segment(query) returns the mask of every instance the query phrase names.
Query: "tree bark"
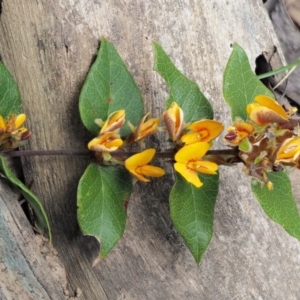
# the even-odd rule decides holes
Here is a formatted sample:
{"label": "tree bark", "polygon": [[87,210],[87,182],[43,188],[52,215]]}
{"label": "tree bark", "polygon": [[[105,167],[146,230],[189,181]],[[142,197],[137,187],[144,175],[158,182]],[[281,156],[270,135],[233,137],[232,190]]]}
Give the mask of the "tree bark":
{"label": "tree bark", "polygon": [[[3,0],[0,24],[0,52],[4,63],[16,79],[22,95],[24,111],[28,116],[27,126],[34,132],[26,149],[85,149],[87,142],[93,137],[84,128],[80,120],[78,109],[79,92],[99,47],[100,37],[105,36],[114,44],[139,86],[145,101],[145,111],[151,111],[153,116],[161,116],[167,96],[167,87],[159,75],[152,71],[153,59],[152,40],[159,42],[179,69],[190,78],[196,81],[213,106],[216,120],[230,124],[230,112],[222,97],[222,75],[231,52],[231,44],[236,41],[246,50],[253,68],[255,59],[263,51],[272,51],[274,44],[279,50],[273,58],[276,64],[282,64],[283,58],[271,24],[261,2],[257,0],[224,1],[169,1],[165,0],[139,1],[35,0]],[[210,245],[198,267],[178,234],[173,227],[169,215],[168,196],[173,183],[173,176],[169,174],[165,180],[154,180],[147,185],[140,183],[136,185],[128,207],[128,219],[124,236],[109,255],[93,268],[92,263],[100,249],[96,239],[81,235],[76,219],[76,189],[79,180],[89,162],[87,157],[32,157],[22,160],[26,182],[34,181],[32,189],[42,200],[49,214],[53,231],[54,245],[66,269],[70,293],[74,295],[79,287],[82,292],[82,299],[255,299],[263,298],[276,299],[297,299],[299,295],[300,244],[266,216],[251,192],[249,178],[241,172],[241,167],[221,168],[221,185],[215,210],[214,235]],[[165,149],[167,141],[150,139],[147,144]]]}

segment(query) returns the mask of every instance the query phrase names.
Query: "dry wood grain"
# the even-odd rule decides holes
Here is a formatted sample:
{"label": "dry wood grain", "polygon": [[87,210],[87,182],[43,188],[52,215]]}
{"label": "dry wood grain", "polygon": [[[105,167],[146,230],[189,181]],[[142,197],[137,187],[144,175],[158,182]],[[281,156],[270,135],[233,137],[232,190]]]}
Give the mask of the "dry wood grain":
{"label": "dry wood grain", "polygon": [[[0,299],[64,299],[63,289],[66,284],[65,274],[60,272],[63,268],[60,265],[55,255],[49,255],[54,250],[49,247],[47,241],[44,247],[44,255],[47,251],[48,256],[42,255],[40,246],[43,244],[41,237],[36,237],[18,201],[20,195],[13,192],[5,180],[1,177],[0,186],[0,269],[1,273],[0,280]],[[64,276],[60,276],[60,281],[52,277],[55,272],[59,272]],[[48,262],[51,257],[51,263]],[[40,242],[36,242],[39,238]]]}
{"label": "dry wood grain", "polygon": [[[4,0],[0,22],[0,52],[3,60],[19,84],[24,104],[24,109],[29,118],[28,125],[34,132],[27,149],[84,149],[91,136],[81,125],[78,110],[78,98],[84,79],[97,51],[101,37],[105,36],[114,43],[140,88],[145,101],[146,111],[150,110],[154,116],[161,116],[168,90],[159,75],[152,71],[153,55],[151,40],[159,42],[179,68],[188,76],[199,83],[201,89],[213,105],[216,119],[229,123],[229,110],[222,97],[222,75],[234,41],[245,48],[253,66],[256,57],[263,51],[272,51],[274,44],[280,49],[271,24],[259,0],[221,1],[189,0],[174,1],[160,0],[146,1],[112,0],[106,1]],[[299,298],[300,243],[267,218],[250,192],[249,180],[238,167],[221,170],[221,187],[215,211],[214,236],[201,264],[197,266],[183,242],[172,226],[169,215],[168,195],[174,180],[170,174],[164,181],[154,180],[149,185],[137,184],[129,204],[126,233],[109,256],[93,269],[91,265],[100,247],[93,238],[81,236],[76,220],[76,188],[79,179],[88,163],[88,159],[75,157],[24,158],[24,173],[28,182],[34,180],[33,189],[43,201],[49,214],[53,228],[54,244],[66,269],[71,292],[80,287],[83,294],[82,299],[293,299]],[[148,143],[164,148],[167,143],[152,138]]]}

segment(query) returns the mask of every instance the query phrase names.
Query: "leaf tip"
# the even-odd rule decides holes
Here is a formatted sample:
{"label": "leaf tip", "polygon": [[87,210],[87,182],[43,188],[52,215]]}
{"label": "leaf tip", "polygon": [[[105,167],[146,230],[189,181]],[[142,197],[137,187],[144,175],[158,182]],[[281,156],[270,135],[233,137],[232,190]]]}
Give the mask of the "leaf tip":
{"label": "leaf tip", "polygon": [[104,43],[109,41],[108,40],[106,37],[102,36],[100,40],[101,44],[103,41]]}

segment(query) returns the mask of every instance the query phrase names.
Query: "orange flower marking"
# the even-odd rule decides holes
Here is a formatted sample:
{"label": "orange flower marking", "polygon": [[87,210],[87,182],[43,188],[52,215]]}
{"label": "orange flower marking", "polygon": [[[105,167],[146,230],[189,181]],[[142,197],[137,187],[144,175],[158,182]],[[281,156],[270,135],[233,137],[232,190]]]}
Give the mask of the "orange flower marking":
{"label": "orange flower marking", "polygon": [[264,125],[268,123],[273,123],[275,122],[281,124],[286,123],[288,120],[288,115],[279,103],[273,99],[263,95],[258,95],[260,96],[255,97],[254,101],[258,103],[251,103],[247,105],[247,112],[250,119],[254,122],[259,125]]}
{"label": "orange flower marking", "polygon": [[204,184],[200,180],[198,176],[197,171],[205,174],[217,174],[218,165],[212,162],[208,161],[203,161],[202,158],[209,149],[210,145],[205,142],[197,142],[182,148],[176,153],[175,158],[176,162],[174,165],[175,170],[179,173],[189,182],[198,188]]}
{"label": "orange flower marking", "polygon": [[133,175],[139,180],[144,182],[148,182],[151,181],[144,176],[151,177],[160,177],[166,174],[165,173],[165,172],[162,168],[154,166],[148,165],[148,164],[153,158],[155,154],[156,150],[152,148],[143,151],[128,158],[125,162],[125,166],[129,172]]}
{"label": "orange flower marking", "polygon": [[182,136],[181,141],[185,143],[185,145],[188,145],[199,142],[209,142],[219,136],[223,130],[223,126],[220,122],[212,120],[208,120],[204,119],[206,120],[201,120],[193,123],[189,126],[186,128],[191,131],[187,133]]}

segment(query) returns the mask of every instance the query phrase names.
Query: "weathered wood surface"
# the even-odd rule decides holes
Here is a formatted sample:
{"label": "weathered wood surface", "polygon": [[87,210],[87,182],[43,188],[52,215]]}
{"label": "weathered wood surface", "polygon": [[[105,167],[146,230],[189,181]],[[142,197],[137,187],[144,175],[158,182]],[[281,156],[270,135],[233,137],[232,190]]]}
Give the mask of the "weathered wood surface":
{"label": "weathered wood surface", "polygon": [[[37,243],[37,239],[18,201],[19,195],[12,192],[6,181],[2,178],[0,182],[0,269],[1,273],[0,278],[0,299],[63,299],[64,295],[63,291],[62,280],[59,281],[50,275],[58,269],[62,269],[57,260],[53,260],[53,255],[50,261],[45,258],[46,256],[41,254],[41,248],[38,247],[42,243]],[[66,283],[66,279],[63,279],[64,283]]]}
{"label": "weathered wood surface", "polygon": [[[231,50],[231,44],[236,41],[245,48],[253,66],[256,57],[263,51],[270,51],[274,44],[279,48],[272,26],[259,0],[221,1],[169,1],[163,0],[141,1],[31,0],[11,0],[2,2],[2,13],[0,23],[0,52],[3,60],[19,84],[24,103],[24,109],[29,118],[27,123],[34,133],[28,145],[29,149],[84,149],[91,136],[81,125],[78,110],[78,96],[85,77],[97,51],[101,35],[113,42],[136,80],[145,99],[146,111],[150,110],[154,116],[161,116],[168,90],[159,75],[152,71],[153,55],[151,40],[159,42],[179,68],[188,76],[198,82],[203,92],[213,104],[216,119],[229,123],[230,114],[222,96],[222,75]],[[88,159],[75,157],[25,158],[23,162],[27,182],[34,180],[33,189],[43,201],[49,214],[53,228],[54,244],[66,269],[71,293],[80,288],[83,294],[82,299],[299,299],[300,259],[300,243],[267,218],[251,193],[249,181],[242,172],[240,166],[228,169],[221,168],[221,187],[215,211],[214,235],[200,266],[196,265],[191,255],[172,226],[168,212],[168,196],[172,183],[172,176],[167,176],[166,180],[154,180],[148,185],[138,184],[131,198],[125,235],[108,257],[95,267],[90,267],[100,247],[93,238],[81,236],[76,220],[76,188],[79,179],[88,163]],[[148,144],[157,143],[153,138]]]}

